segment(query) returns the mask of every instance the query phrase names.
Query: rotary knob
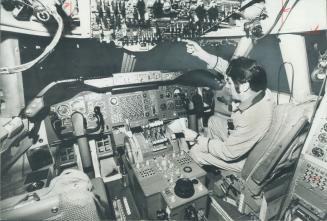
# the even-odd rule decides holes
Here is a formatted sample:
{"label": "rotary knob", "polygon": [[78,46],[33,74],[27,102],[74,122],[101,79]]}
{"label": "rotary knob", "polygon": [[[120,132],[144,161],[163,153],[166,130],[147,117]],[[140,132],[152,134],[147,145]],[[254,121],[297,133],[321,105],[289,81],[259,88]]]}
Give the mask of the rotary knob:
{"label": "rotary knob", "polygon": [[320,158],[321,157],[324,155],[324,151],[320,148],[318,147],[314,147],[312,150],[312,154],[316,157]]}
{"label": "rotary knob", "polygon": [[116,97],[112,97],[110,100],[110,103],[113,105],[117,105],[118,103],[118,101]]}
{"label": "rotary knob", "polygon": [[318,140],[322,143],[327,143],[327,133],[322,133],[318,136]]}

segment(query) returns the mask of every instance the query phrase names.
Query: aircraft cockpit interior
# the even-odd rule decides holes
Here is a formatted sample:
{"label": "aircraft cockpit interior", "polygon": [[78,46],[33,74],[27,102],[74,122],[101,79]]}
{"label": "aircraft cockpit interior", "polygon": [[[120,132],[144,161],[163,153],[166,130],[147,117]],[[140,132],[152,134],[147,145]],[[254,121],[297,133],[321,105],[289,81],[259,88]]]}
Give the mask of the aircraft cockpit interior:
{"label": "aircraft cockpit interior", "polygon": [[0,0],[0,149],[1,153],[0,220],[181,220],[204,221],[215,220],[249,220],[318,221],[327,220],[327,86],[327,4],[324,0],[82,0]]}

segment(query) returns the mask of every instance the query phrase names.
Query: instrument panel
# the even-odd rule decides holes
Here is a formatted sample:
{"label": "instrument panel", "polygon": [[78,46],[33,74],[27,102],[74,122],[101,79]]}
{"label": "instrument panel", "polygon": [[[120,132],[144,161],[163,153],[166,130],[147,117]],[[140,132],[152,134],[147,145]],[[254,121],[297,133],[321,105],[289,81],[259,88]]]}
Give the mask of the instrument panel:
{"label": "instrument panel", "polygon": [[189,99],[196,93],[195,88],[183,86],[162,86],[155,90],[150,90],[124,94],[111,95],[109,99],[110,103],[109,108],[109,113],[111,117],[111,123],[114,125],[125,123],[126,120],[134,122],[141,121],[144,119],[152,119],[156,118],[165,120],[166,119],[171,119],[182,116],[186,116],[185,103],[185,99]]}
{"label": "instrument panel", "polygon": [[311,150],[308,150],[308,154],[323,161],[323,162],[327,162],[327,117],[326,117],[320,121],[320,125],[318,130],[317,131],[317,132],[312,139],[313,139],[312,143],[312,147]]}
{"label": "instrument panel", "polygon": [[[131,51],[145,51],[150,50],[156,46],[159,42],[176,42],[179,38],[188,39],[197,39],[208,32],[218,28],[218,25],[224,20],[229,17],[240,8],[240,2],[237,0],[227,0],[222,2],[214,0],[168,0],[63,0],[59,1],[51,1],[47,2],[51,6],[56,2],[58,12],[64,21],[65,27],[63,35],[68,37],[83,38],[95,38],[102,42],[113,42],[118,46]],[[39,1],[29,0],[19,1],[3,0],[1,3],[1,13],[4,14],[2,23],[6,30],[39,35],[49,35],[50,31],[56,30],[56,26],[48,10]],[[230,22],[228,25],[236,25]]]}
{"label": "instrument panel", "polygon": [[183,38],[194,39],[199,37],[218,25],[219,22],[236,11],[240,6],[239,1],[230,0],[223,2],[219,2],[214,0],[208,1],[170,0],[127,0],[123,1],[119,0],[98,0],[91,3],[91,23],[92,37],[98,38],[101,41],[108,41],[113,40],[116,44],[129,50],[133,50],[136,45],[144,50],[148,50],[152,48],[158,43],[164,41],[176,41],[177,38]]}
{"label": "instrument panel", "polygon": [[327,181],[327,172],[326,168],[327,162],[327,116],[326,112],[327,106],[327,100],[324,96],[317,111],[307,138],[303,148],[303,151],[301,156],[294,176],[295,178],[292,190],[292,199],[297,201],[298,210],[306,215],[314,220],[326,220],[327,214],[327,187],[326,189]]}
{"label": "instrument panel", "polygon": [[[71,116],[74,112],[79,112],[84,116],[87,129],[90,128],[97,128],[100,120],[96,113],[96,107],[100,110],[105,130],[110,131],[112,127],[128,124],[133,127],[142,125],[148,121],[157,119],[166,120],[173,119],[179,117],[186,116],[186,104],[187,100],[191,100],[196,91],[195,87],[181,85],[177,85],[159,86],[155,89],[135,91],[131,92],[114,92],[110,91],[105,93],[99,93],[87,91],[82,92],[70,99],[51,106],[50,110],[55,119],[60,122],[61,126],[67,128],[72,127]],[[63,130],[58,134],[64,133]]]}
{"label": "instrument panel", "polygon": [[108,106],[106,102],[106,94],[101,94],[90,92],[82,92],[77,95],[71,99],[57,104],[50,107],[50,111],[56,115],[56,117],[60,119],[65,126],[71,126],[71,122],[70,120],[71,116],[74,112],[78,112],[82,113],[87,122],[87,126],[93,128],[97,127],[97,119],[95,115],[94,108],[99,106],[103,118],[105,121],[108,117],[107,112]]}

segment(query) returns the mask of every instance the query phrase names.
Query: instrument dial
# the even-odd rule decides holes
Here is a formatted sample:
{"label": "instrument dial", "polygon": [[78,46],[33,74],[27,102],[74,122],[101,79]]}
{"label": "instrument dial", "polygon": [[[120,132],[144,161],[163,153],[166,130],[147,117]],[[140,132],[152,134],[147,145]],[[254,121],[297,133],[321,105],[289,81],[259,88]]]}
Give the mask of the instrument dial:
{"label": "instrument dial", "polygon": [[71,115],[71,112],[69,106],[65,104],[61,105],[60,104],[57,108],[57,112],[60,116],[65,117],[67,117]]}
{"label": "instrument dial", "polygon": [[112,97],[110,100],[110,103],[113,105],[117,105],[118,103],[118,101],[116,97]]}
{"label": "instrument dial", "polygon": [[318,147],[314,147],[312,150],[312,154],[317,157],[322,157],[324,155],[324,151],[320,148]]}
{"label": "instrument dial", "polygon": [[318,140],[322,143],[327,143],[327,133],[322,133],[318,136]]}
{"label": "instrument dial", "polygon": [[173,92],[173,93],[175,97],[181,94],[182,92],[180,88],[175,88]]}

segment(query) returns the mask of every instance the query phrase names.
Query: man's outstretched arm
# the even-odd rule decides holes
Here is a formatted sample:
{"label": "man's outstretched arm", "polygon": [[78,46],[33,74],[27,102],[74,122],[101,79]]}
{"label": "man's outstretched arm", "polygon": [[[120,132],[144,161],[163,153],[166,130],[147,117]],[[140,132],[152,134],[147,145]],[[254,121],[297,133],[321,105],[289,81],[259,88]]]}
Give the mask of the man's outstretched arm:
{"label": "man's outstretched arm", "polygon": [[228,61],[227,61],[222,58],[211,54],[207,52],[197,43],[193,41],[189,40],[181,40],[186,43],[186,48],[188,53],[198,58],[203,61],[207,64],[207,68],[210,69],[216,70],[218,72],[224,75],[225,75],[228,65]]}

